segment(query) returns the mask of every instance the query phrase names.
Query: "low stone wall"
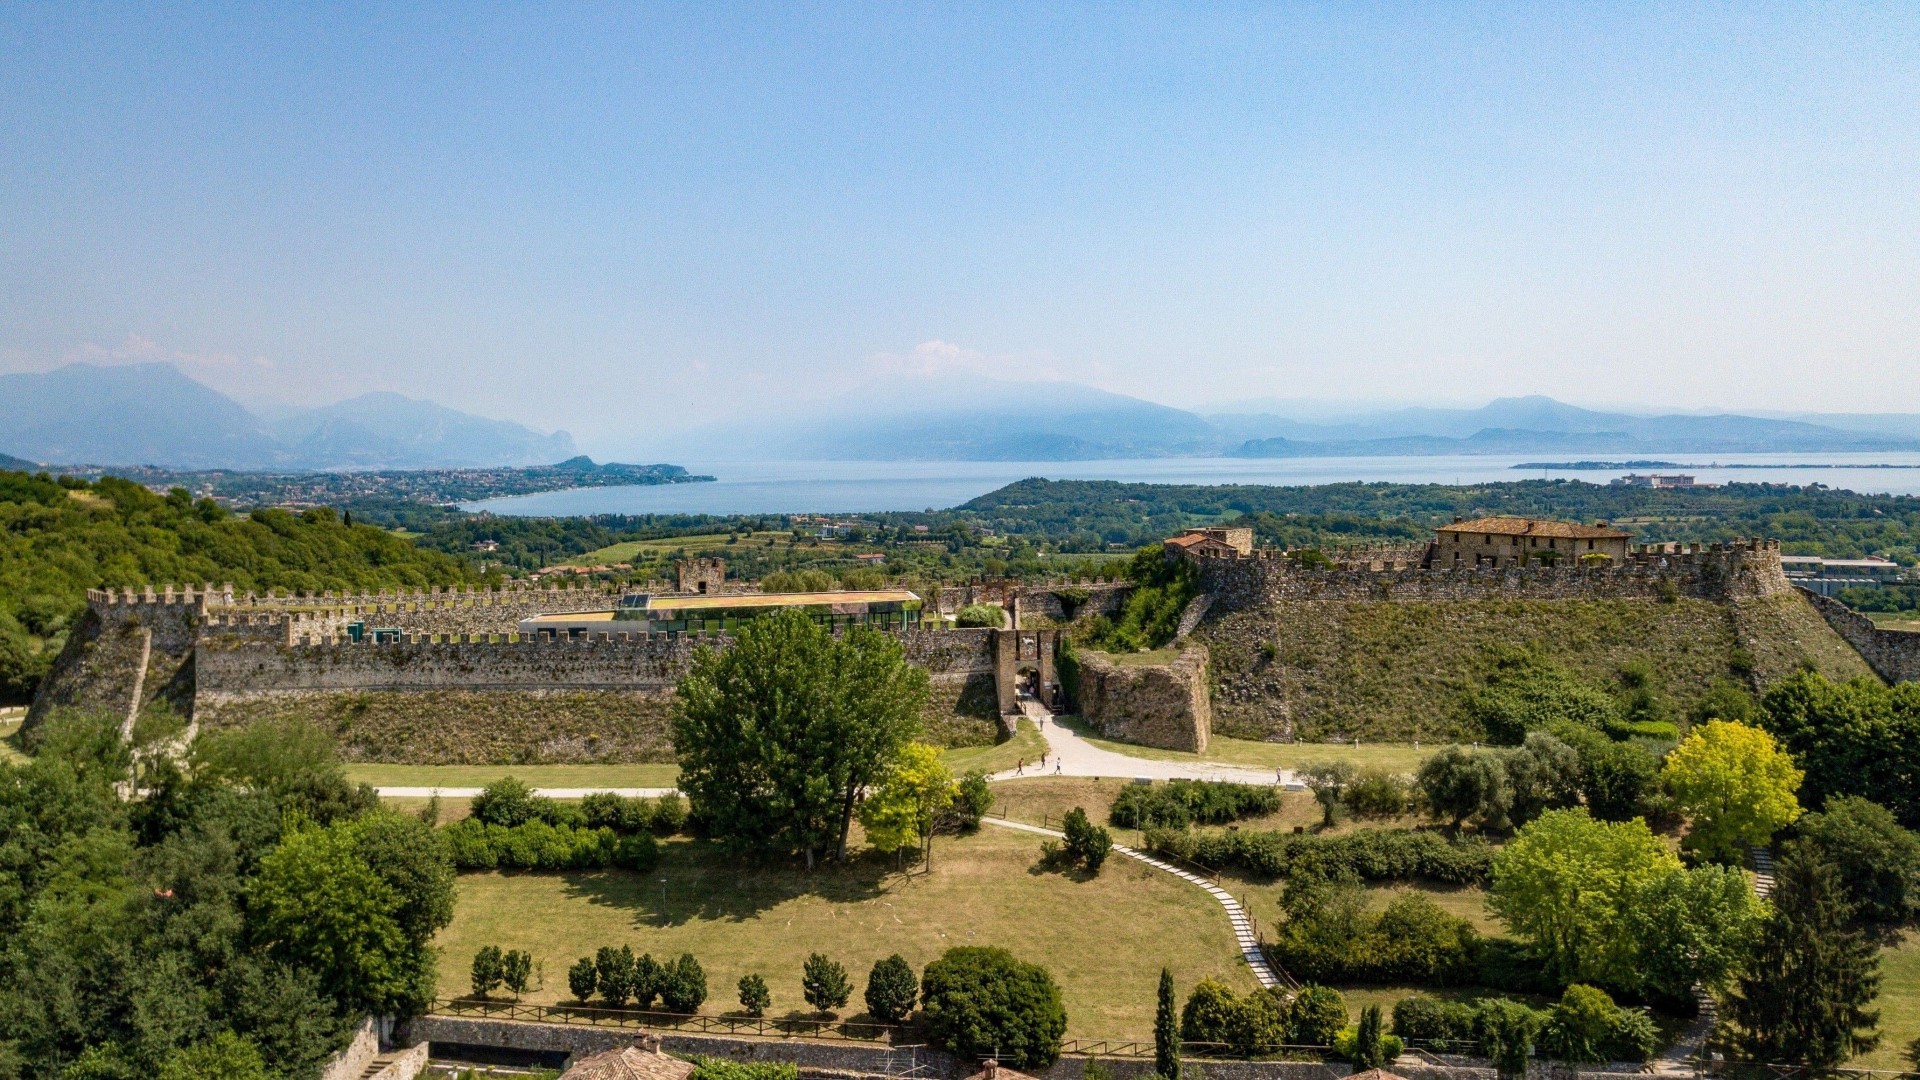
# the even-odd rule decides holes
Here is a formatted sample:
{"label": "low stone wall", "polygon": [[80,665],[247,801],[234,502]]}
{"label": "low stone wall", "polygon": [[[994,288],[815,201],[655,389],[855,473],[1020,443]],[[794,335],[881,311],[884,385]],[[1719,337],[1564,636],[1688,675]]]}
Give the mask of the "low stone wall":
{"label": "low stone wall", "polygon": [[360,1080],[367,1067],[378,1054],[379,1044],[373,1019],[369,1018],[363,1020],[354,1030],[354,1034],[348,1045],[325,1065],[318,1080]]}
{"label": "low stone wall", "polygon": [[1079,653],[1078,701],[1082,718],[1107,738],[1165,749],[1204,752],[1210,740],[1211,712],[1207,671],[1208,653],[1204,646],[1193,645],[1182,648],[1178,657],[1168,664],[1142,664],[1116,661],[1104,654],[1088,651]]}
{"label": "low stone wall", "polygon": [[[705,1056],[743,1062],[785,1062],[795,1064],[804,1076],[824,1073],[863,1076],[895,1076],[905,1069],[904,1056],[886,1045],[682,1034],[664,1030],[658,1033],[664,1051],[682,1057]],[[446,1045],[478,1046],[567,1054],[577,1058],[633,1044],[641,1033],[640,1029],[435,1016],[425,1016],[406,1022],[396,1036]],[[1339,1080],[1354,1071],[1342,1063],[1217,1061],[1192,1062],[1210,1080]],[[1120,1080],[1145,1080],[1153,1074],[1152,1058],[1064,1056],[1052,1066],[1033,1073],[1044,1080],[1081,1080],[1087,1061],[1096,1059]],[[1392,1066],[1395,1074],[1413,1080],[1495,1080],[1493,1069],[1430,1064],[1409,1056]],[[940,1080],[961,1080],[979,1071],[979,1063],[960,1061],[946,1053],[922,1047],[914,1051],[918,1075]]]}
{"label": "low stone wall", "polygon": [[1832,629],[1853,646],[1876,674],[1889,683],[1920,680],[1920,632],[1879,628],[1869,619],[1836,600],[1803,588],[1795,587],[1814,606]]}

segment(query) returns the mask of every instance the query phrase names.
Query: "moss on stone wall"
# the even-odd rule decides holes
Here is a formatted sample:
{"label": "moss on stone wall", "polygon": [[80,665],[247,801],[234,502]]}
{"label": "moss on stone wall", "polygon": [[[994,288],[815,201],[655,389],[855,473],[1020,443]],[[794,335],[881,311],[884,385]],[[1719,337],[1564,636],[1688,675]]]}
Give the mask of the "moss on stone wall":
{"label": "moss on stone wall", "polygon": [[1615,686],[1621,666],[1638,659],[1651,665],[1655,686],[1682,713],[1717,678],[1732,676],[1762,683],[1792,671],[1804,658],[1835,678],[1867,673],[1864,663],[1801,599],[1787,595],[1730,603],[1684,598],[1668,603],[1643,600],[1511,600],[1402,602],[1292,601],[1212,619],[1193,634],[1212,651],[1214,732],[1242,738],[1322,740],[1337,736],[1400,741],[1483,738],[1465,712],[1466,698],[1482,682],[1497,651],[1521,647],[1600,685]]}
{"label": "moss on stone wall", "polygon": [[998,698],[993,674],[985,673],[970,676],[963,680],[940,680],[932,683],[928,703],[923,713],[923,740],[945,747],[993,745],[1001,735],[997,711]]}

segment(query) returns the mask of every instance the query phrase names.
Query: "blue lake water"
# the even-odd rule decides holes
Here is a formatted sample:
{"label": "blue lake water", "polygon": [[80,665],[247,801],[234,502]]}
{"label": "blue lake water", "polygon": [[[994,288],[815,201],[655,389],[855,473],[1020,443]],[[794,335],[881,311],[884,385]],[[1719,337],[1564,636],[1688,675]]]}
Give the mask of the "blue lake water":
{"label": "blue lake water", "polygon": [[[1601,484],[1628,471],[1522,471],[1511,466],[1541,456],[1524,457],[1376,457],[1260,459],[1220,458],[1170,458],[1069,462],[684,461],[691,471],[718,477],[710,483],[575,489],[469,503],[464,508],[518,516],[672,513],[744,514],[845,513],[948,509],[1022,478],[1091,479],[1174,484],[1308,485],[1355,481],[1461,484],[1562,476]],[[1658,455],[1681,463],[1703,483],[1764,482],[1803,485],[1813,483],[1863,492],[1920,495],[1920,454]],[[1903,465],[1908,468],[1790,468],[1794,464]],[[1765,468],[1713,468],[1715,464],[1769,465]]]}

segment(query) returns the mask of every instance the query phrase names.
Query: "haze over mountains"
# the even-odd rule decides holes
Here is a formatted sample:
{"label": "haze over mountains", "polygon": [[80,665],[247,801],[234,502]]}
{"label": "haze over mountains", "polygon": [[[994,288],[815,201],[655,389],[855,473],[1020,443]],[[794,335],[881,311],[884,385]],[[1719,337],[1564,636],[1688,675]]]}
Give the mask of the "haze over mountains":
{"label": "haze over mountains", "polygon": [[[1048,461],[1187,456],[1299,457],[1478,454],[1624,455],[1738,453],[1920,452],[1920,414],[1646,415],[1590,410],[1538,396],[1499,399],[1479,408],[1332,409],[1270,399],[1198,413],[1077,384],[946,377],[879,378],[843,397],[777,416],[743,417],[723,428],[686,433],[649,449],[669,457],[713,461],[758,459]],[[45,373],[0,375],[0,456],[52,464],[147,465],[192,469],[404,469],[552,464],[576,455],[573,438],[389,393],[375,393],[267,419],[165,363],[112,366],[74,364]]]}
{"label": "haze over mountains", "polygon": [[298,411],[270,422],[165,363],[106,366],[75,363],[46,373],[0,375],[0,453],[39,462],[60,464],[149,465],[193,469],[276,469],[431,468],[550,464],[576,455],[572,438],[565,432],[544,434],[509,421],[487,419],[395,394],[371,393],[319,408]]}

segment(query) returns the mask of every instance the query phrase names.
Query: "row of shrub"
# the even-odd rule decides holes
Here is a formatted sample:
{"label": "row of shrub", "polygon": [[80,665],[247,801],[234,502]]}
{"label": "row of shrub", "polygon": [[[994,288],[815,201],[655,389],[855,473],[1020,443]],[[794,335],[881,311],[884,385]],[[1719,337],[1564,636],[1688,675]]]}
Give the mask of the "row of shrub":
{"label": "row of shrub", "polygon": [[1127,786],[1110,808],[1110,823],[1121,828],[1182,827],[1195,824],[1219,824],[1274,813],[1280,808],[1280,793],[1276,787],[1221,782],[1176,779],[1164,784]]}
{"label": "row of shrub", "polygon": [[1150,851],[1171,855],[1214,869],[1233,868],[1258,877],[1279,878],[1298,869],[1329,877],[1352,877],[1367,881],[1428,880],[1447,884],[1478,885],[1489,879],[1494,847],[1477,837],[1449,837],[1433,831],[1410,829],[1377,829],[1336,836],[1325,836],[1253,830],[1214,833],[1155,828],[1145,833],[1144,846]]}
{"label": "row of shrub", "polygon": [[550,824],[537,818],[515,826],[493,825],[471,817],[439,829],[457,870],[501,869],[546,870],[600,869],[614,867],[644,872],[652,869],[659,859],[659,845],[650,833],[620,834],[609,828]]}
{"label": "row of shrub", "polygon": [[1474,1004],[1437,1000],[1417,994],[1400,1000],[1393,1007],[1393,1032],[1411,1045],[1443,1053],[1480,1053],[1494,1060],[1504,1073],[1518,1073],[1533,1053],[1561,1061],[1577,1063],[1647,1061],[1658,1051],[1660,1040],[1652,1019],[1642,1010],[1621,1008],[1602,990],[1577,983],[1568,987],[1551,1010],[1538,1010],[1509,999],[1486,999]]}
{"label": "row of shrub", "polygon": [[491,783],[470,801],[470,818],[482,823],[513,828],[536,822],[573,829],[607,829],[624,836],[645,833],[671,835],[685,827],[688,819],[687,803],[678,793],[670,792],[655,799],[622,796],[611,792],[593,792],[577,802],[556,800],[534,794],[531,786],[509,775]]}
{"label": "row of shrub", "polygon": [[[875,963],[869,975],[864,999],[870,1012],[883,1023],[904,1021],[918,1003],[928,1040],[962,1060],[979,1060],[988,1054],[1021,1068],[1043,1067],[1056,1061],[1067,1022],[1060,989],[1045,968],[1018,960],[1003,948],[964,946],[949,949],[916,978],[910,964],[897,954]],[[608,947],[578,959],[568,970],[568,989],[577,1003],[596,1002],[612,1008],[651,1009],[657,1001],[666,1012],[695,1013],[708,996],[705,970],[690,953],[672,961],[657,961],[648,953],[636,957],[630,946]],[[823,1012],[839,1008],[851,998],[852,984],[843,965],[815,952],[802,965],[802,986],[807,1002]],[[750,1015],[763,1015],[772,1003],[764,977],[756,973],[745,976],[738,983],[741,1005]]]}
{"label": "row of shrub", "polygon": [[630,1001],[635,1009],[651,1009],[657,999],[665,1011],[690,1014],[697,1011],[706,998],[708,990],[704,970],[691,953],[683,953],[676,961],[658,962],[648,953],[636,958],[629,946],[615,948],[603,946],[592,957],[581,957],[568,970],[568,987],[575,1000],[584,1003],[597,998],[612,1008],[624,1008]]}
{"label": "row of shrub", "polygon": [[539,987],[534,978],[535,965],[530,953],[519,950],[502,951],[498,946],[485,946],[476,952],[470,970],[472,995],[477,998],[486,999],[493,990],[503,987],[517,999],[529,989]]}

